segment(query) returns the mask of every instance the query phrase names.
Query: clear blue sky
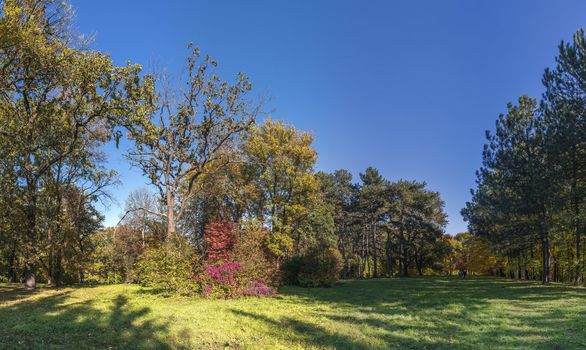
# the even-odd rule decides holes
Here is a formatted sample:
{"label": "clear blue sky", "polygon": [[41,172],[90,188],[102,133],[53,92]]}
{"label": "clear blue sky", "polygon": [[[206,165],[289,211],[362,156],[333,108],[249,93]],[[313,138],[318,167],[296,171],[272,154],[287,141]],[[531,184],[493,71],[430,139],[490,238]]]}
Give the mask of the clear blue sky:
{"label": "clear blue sky", "polygon": [[[375,166],[389,179],[413,179],[427,182],[430,188],[441,192],[449,215],[448,234],[466,230],[459,212],[470,196],[469,189],[474,186],[475,170],[479,167],[485,130],[493,128],[496,117],[504,111],[506,103],[523,94],[539,96],[542,90],[540,80],[544,67],[552,65],[559,41],[569,39],[578,27],[586,27],[586,1],[469,1],[314,1],[240,1],[232,0],[180,1],[91,1],[73,0],[78,31],[96,35],[94,47],[110,53],[117,64],[131,60],[147,67],[153,62],[168,67],[171,72],[180,72],[187,52],[186,43],[191,42],[220,61],[220,74],[227,78],[242,70],[251,76],[256,92],[273,97],[268,106],[274,110],[273,117],[287,121],[314,134],[319,155],[318,169],[328,171],[344,167],[356,175],[370,165]],[[121,151],[109,146],[110,166],[121,173],[122,185],[111,190],[118,200],[107,211],[106,225],[116,224],[127,192],[146,184],[139,171],[131,169],[121,156]]]}

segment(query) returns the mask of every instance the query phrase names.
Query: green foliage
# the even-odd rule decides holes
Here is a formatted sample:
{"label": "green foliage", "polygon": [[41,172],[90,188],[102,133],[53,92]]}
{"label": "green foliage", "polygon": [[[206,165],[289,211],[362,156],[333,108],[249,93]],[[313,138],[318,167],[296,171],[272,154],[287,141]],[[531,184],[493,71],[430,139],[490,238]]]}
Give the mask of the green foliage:
{"label": "green foliage", "polygon": [[157,291],[167,294],[194,295],[200,293],[201,287],[195,277],[201,270],[201,263],[199,259],[192,249],[184,240],[177,238],[175,241],[169,242],[158,247],[154,247],[147,250],[140,258],[138,262],[138,278],[141,285],[152,288]]}
{"label": "green foliage", "polygon": [[283,284],[288,285],[295,286],[299,285],[299,276],[301,272],[303,265],[305,261],[304,257],[300,256],[293,256],[284,261],[281,267],[281,276]]}
{"label": "green foliage", "polygon": [[[213,72],[218,63],[208,55],[202,56],[199,49],[189,45],[190,54],[187,58],[187,79],[180,90],[174,91],[168,86],[165,79],[161,78],[159,89],[152,102],[158,108],[149,115],[146,123],[131,129],[130,137],[134,140],[134,148],[127,154],[133,165],[137,166],[159,191],[160,198],[165,206],[165,213],[159,213],[167,221],[167,236],[172,236],[176,231],[178,222],[182,220],[190,199],[195,196],[199,186],[206,176],[230,164],[234,144],[254,124],[258,108],[246,97],[252,88],[249,78],[243,73],[238,74],[234,83],[225,82]],[[181,90],[186,86],[186,91]]]}
{"label": "green foliage", "polygon": [[339,251],[333,247],[329,247],[324,249],[315,248],[304,257],[304,261],[298,277],[299,285],[310,287],[317,287],[332,286],[340,277],[340,273],[343,266],[343,258]]}
{"label": "green foliage", "polygon": [[[24,271],[15,271],[17,260],[22,260],[25,267],[29,286],[35,288],[35,275],[44,276],[48,282],[59,284],[64,280],[83,280],[83,272],[89,255],[88,236],[99,227],[101,219],[94,207],[96,202],[107,197],[103,191],[116,180],[115,173],[103,168],[104,158],[98,147],[111,140],[118,141],[121,134],[120,126],[141,125],[144,116],[151,112],[152,80],[147,75],[141,78],[139,65],[116,66],[107,54],[88,49],[83,40],[73,40],[77,35],[71,32],[71,10],[67,2],[48,0],[12,0],[2,2],[0,22],[0,88],[3,97],[0,101],[0,152],[4,161],[0,166],[0,178],[13,195],[0,197],[1,207],[10,204],[14,208],[9,212],[2,211],[2,231],[10,227],[10,244],[18,244],[18,249],[10,249],[9,255],[18,255],[13,260],[10,275],[22,275]],[[18,225],[7,221],[19,220]]]}
{"label": "green foliage", "polygon": [[468,233],[464,233],[456,236],[456,240],[460,242],[461,246],[459,263],[461,267],[466,269],[471,273],[475,273],[481,275],[496,275],[501,265],[498,257],[492,252],[489,241],[484,238],[474,236]]}
{"label": "green foliage", "polygon": [[304,237],[299,227],[310,212],[313,204],[319,197],[318,181],[312,171],[317,159],[317,152],[312,148],[313,136],[307,132],[299,131],[294,127],[269,119],[259,126],[254,127],[242,146],[242,149],[261,201],[260,215],[267,218],[271,232],[275,237],[270,238],[269,246],[275,255],[282,256],[291,253],[291,249],[298,251],[300,242]]}
{"label": "green foliage", "polygon": [[277,257],[281,257],[285,256],[288,252],[292,250],[293,246],[293,239],[288,235],[284,233],[276,232],[268,236],[266,240],[267,244],[267,248]]}
{"label": "green foliage", "polygon": [[283,274],[282,277],[284,283],[288,285],[297,285],[305,287],[327,287],[331,286],[339,279],[343,266],[343,258],[339,251],[333,247],[318,246],[311,249],[306,255],[293,257],[289,259],[283,264],[282,269]]}
{"label": "green foliage", "polygon": [[250,221],[245,223],[237,238],[232,252],[234,259],[240,263],[240,267],[238,275],[241,284],[244,286],[253,281],[262,281],[269,285],[275,285],[278,271],[277,270],[275,261],[271,257],[270,251],[267,247],[267,238],[271,236],[268,231],[261,227],[259,222],[254,221]]}

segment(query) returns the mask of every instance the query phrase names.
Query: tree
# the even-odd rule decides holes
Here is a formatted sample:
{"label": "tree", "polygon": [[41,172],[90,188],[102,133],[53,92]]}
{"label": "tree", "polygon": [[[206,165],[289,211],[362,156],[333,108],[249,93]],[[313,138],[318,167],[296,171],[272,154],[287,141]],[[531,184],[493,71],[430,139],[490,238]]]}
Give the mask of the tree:
{"label": "tree", "polygon": [[309,133],[299,131],[293,127],[268,119],[260,127],[254,127],[242,146],[245,159],[250,168],[259,197],[260,218],[269,225],[271,235],[269,239],[272,252],[281,257],[291,250],[299,251],[301,241],[303,237],[300,228],[301,222],[308,217],[314,204],[319,198],[319,185],[313,171],[318,156],[312,146],[313,138]]}
{"label": "tree", "polygon": [[483,154],[483,166],[478,173],[478,187],[463,213],[465,218],[470,221],[472,232],[478,235],[487,237],[491,241],[501,246],[505,253],[514,255],[526,249],[529,243],[539,239],[541,245],[542,261],[542,283],[548,283],[550,278],[550,247],[552,216],[555,206],[555,194],[557,190],[550,157],[547,151],[550,143],[536,100],[521,96],[517,106],[509,104],[507,114],[498,117],[495,134],[487,133],[488,143]]}
{"label": "tree", "polygon": [[140,232],[142,249],[144,249],[147,244],[147,233],[151,236],[150,241],[161,241],[163,237],[158,237],[157,233],[161,224],[159,215],[156,214],[160,212],[157,201],[151,192],[147,188],[143,187],[129,193],[125,205],[125,213],[117,225],[122,224],[127,227],[131,227],[135,231]]}
{"label": "tree", "polygon": [[[396,232],[397,255],[399,260],[399,271],[401,276],[408,276],[410,267],[414,263],[419,275],[423,274],[423,266],[433,264],[429,259],[435,253],[434,248],[442,238],[444,229],[447,222],[447,216],[444,211],[444,203],[441,199],[439,193],[427,190],[425,183],[421,183],[402,180],[391,184],[388,193],[388,220],[391,230]],[[435,260],[441,260],[440,256]]]}
{"label": "tree", "polygon": [[187,91],[174,93],[167,87],[163,87],[156,97],[157,112],[152,114],[150,123],[142,128],[135,128],[131,136],[135,142],[135,146],[128,155],[133,164],[142,170],[144,174],[157,189],[165,207],[165,213],[156,213],[167,221],[167,237],[174,235],[188,205],[190,199],[194,196],[198,182],[204,176],[235,161],[231,156],[230,150],[242,135],[254,122],[259,108],[246,99],[247,94],[251,89],[251,83],[246,75],[239,73],[234,84],[223,81],[211,71],[218,65],[209,55],[201,59],[200,50],[189,45],[191,52],[187,59]]}
{"label": "tree", "polygon": [[[39,241],[48,233],[39,227],[40,199],[47,178],[55,175],[55,167],[73,162],[92,145],[101,144],[121,134],[117,126],[139,123],[149,108],[151,81],[146,77],[144,81],[139,78],[140,66],[136,65],[118,67],[113,64],[107,55],[84,48],[84,42],[76,41],[70,30],[70,14],[68,5],[62,2],[47,0],[14,0],[3,2],[0,24],[0,88],[0,145],[10,153],[10,168],[16,181],[22,200],[20,208],[23,214],[23,251],[27,272],[26,284],[30,289],[36,286],[35,276],[40,263],[39,259],[44,253]],[[91,157],[84,157],[86,161],[91,161]],[[86,168],[94,167],[89,163]]]}
{"label": "tree", "polygon": [[482,275],[495,275],[500,267],[499,258],[492,252],[489,241],[485,238],[475,236],[466,232],[455,235],[455,239],[459,244],[459,248],[457,252],[458,256],[458,269],[464,269],[471,273],[476,273]]}
{"label": "tree", "polygon": [[357,255],[354,233],[356,229],[355,210],[355,206],[357,201],[358,187],[352,183],[352,176],[350,172],[344,169],[339,169],[330,174],[323,172],[316,173],[318,178],[325,202],[332,206],[334,226],[334,230],[337,235],[338,249],[342,254],[344,262],[343,276],[349,276],[354,265],[353,261],[354,256]]}
{"label": "tree", "polygon": [[583,221],[585,204],[583,199],[586,193],[586,84],[584,79],[586,70],[586,48],[583,29],[575,33],[573,43],[561,43],[559,47],[559,53],[556,59],[557,65],[553,70],[546,69],[543,78],[543,82],[546,89],[543,97],[544,123],[551,140],[551,146],[548,150],[552,158],[560,165],[556,177],[560,190],[558,197],[561,203],[559,209],[565,212],[562,216],[565,226],[571,226],[574,234],[574,256],[572,264],[574,282],[578,283],[581,279],[582,248],[581,243],[583,239],[585,227]]}
{"label": "tree", "polygon": [[387,204],[385,200],[386,181],[374,167],[368,167],[365,172],[360,174],[360,178],[363,184],[360,190],[358,201],[359,210],[361,214],[362,224],[365,230],[362,241],[363,245],[362,252],[363,250],[364,271],[370,272],[369,261],[367,257],[371,248],[373,261],[373,277],[378,278],[378,269],[379,259],[378,261],[377,228],[383,219],[383,215]]}

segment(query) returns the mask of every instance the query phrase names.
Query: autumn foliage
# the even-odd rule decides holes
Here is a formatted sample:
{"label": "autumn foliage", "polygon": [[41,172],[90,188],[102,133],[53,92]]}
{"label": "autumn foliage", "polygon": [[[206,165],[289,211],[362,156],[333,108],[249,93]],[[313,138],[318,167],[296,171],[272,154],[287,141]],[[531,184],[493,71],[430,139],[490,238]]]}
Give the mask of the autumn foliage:
{"label": "autumn foliage", "polygon": [[204,235],[206,246],[206,252],[207,260],[210,264],[215,262],[229,260],[232,254],[232,250],[235,241],[234,230],[234,224],[230,222],[217,220],[211,222],[206,225]]}
{"label": "autumn foliage", "polygon": [[269,258],[264,243],[267,232],[260,227],[249,225],[238,231],[232,222],[215,220],[206,225],[204,235],[206,246],[206,261],[203,273],[196,278],[202,286],[201,290],[204,297],[231,298],[243,295],[254,296],[268,296],[276,294],[272,285],[275,281],[275,269]]}

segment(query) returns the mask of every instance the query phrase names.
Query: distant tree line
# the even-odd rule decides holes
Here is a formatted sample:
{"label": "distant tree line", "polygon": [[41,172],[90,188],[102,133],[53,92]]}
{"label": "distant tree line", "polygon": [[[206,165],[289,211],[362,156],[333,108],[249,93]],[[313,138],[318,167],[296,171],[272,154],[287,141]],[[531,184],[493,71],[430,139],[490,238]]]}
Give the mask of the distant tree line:
{"label": "distant tree line", "polygon": [[472,233],[489,241],[495,253],[505,261],[506,265],[502,273],[508,277],[541,280],[544,284],[553,281],[583,283],[585,279],[586,263],[586,91],[586,45],[583,31],[579,30],[574,36],[573,41],[560,43],[555,68],[546,69],[542,79],[545,90],[540,100],[521,95],[516,104],[509,103],[506,114],[499,116],[494,132],[487,132],[487,143],[484,148],[482,166],[477,173],[477,187],[462,213],[469,222],[469,228]]}
{"label": "distant tree line", "polygon": [[[248,77],[239,73],[231,83],[215,74],[217,62],[190,45],[185,78],[172,87],[167,76],[143,73],[139,65],[116,66],[106,54],[88,48],[89,43],[72,32],[71,10],[66,2],[53,0],[9,0],[2,2],[0,22],[0,264],[0,281],[24,281],[30,289],[39,281],[56,285],[79,282],[112,283],[135,282],[169,293],[223,297],[274,294],[274,287],[283,282],[308,286],[329,286],[339,278],[368,278],[451,273],[465,269],[484,274],[497,272],[502,261],[489,251],[489,239],[463,234],[452,238],[444,233],[447,221],[442,198],[420,181],[387,181],[374,167],[367,168],[356,183],[349,172],[341,169],[330,174],[315,171],[317,157],[311,134],[270,118],[258,121],[264,104],[251,96],[252,86]],[[121,220],[114,227],[102,228],[103,216],[96,207],[109,201],[109,189],[120,181],[116,173],[106,168],[105,143],[118,144],[125,136],[130,147],[123,151],[129,163],[142,171],[150,186],[130,193]]]}

